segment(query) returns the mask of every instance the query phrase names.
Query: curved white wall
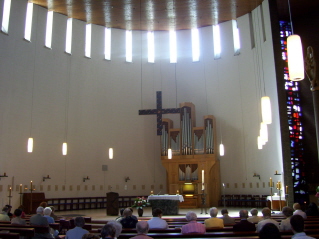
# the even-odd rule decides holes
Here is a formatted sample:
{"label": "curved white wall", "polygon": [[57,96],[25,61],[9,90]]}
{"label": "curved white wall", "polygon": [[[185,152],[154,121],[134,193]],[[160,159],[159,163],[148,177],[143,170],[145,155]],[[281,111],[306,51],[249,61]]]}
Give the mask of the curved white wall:
{"label": "curved white wall", "polygon": [[[169,51],[168,32],[155,32],[155,64],[147,63],[147,45],[146,32],[137,31],[133,33],[133,63],[125,63],[125,31],[112,28],[112,61],[104,61],[104,28],[100,26],[93,26],[92,35],[92,59],[84,58],[85,23],[77,20],[73,21],[73,33],[72,56],[64,53],[66,21],[68,17],[58,14],[54,14],[52,50],[44,48],[46,9],[35,6],[31,42],[23,41],[26,1],[13,0],[8,35],[0,34],[0,174],[7,173],[10,177],[0,179],[0,194],[3,204],[7,203],[7,186],[13,184],[15,189],[21,183],[28,186],[31,179],[38,190],[43,189],[47,197],[103,196],[110,189],[124,195],[147,195],[154,184],[153,192],[166,191],[166,173],[160,162],[160,139],[156,134],[156,116],[138,116],[138,109],[156,108],[155,97],[156,91],[162,90],[164,108],[175,107],[181,102],[194,102],[196,109],[196,118],[197,126],[202,126],[203,115],[212,114],[217,118],[218,133],[217,138],[219,143],[221,131],[226,152],[225,156],[220,158],[222,182],[229,184],[226,194],[268,194],[267,182],[276,170],[282,171],[281,147],[271,33],[267,0],[263,4],[265,20],[266,41],[258,39],[262,34],[260,26],[255,34],[258,48],[251,48],[249,21],[248,15],[239,18],[238,23],[241,33],[241,54],[234,57],[233,48],[231,22],[221,23],[222,51],[221,59],[213,60],[212,27],[200,28],[201,54],[200,62],[193,63],[191,53],[191,32],[186,30],[177,32],[178,48],[178,64],[169,64]],[[266,93],[271,97],[273,113],[273,124],[269,126],[269,141],[262,151],[257,149],[256,140],[259,133],[260,111],[260,83],[263,69]],[[27,139],[30,135],[30,129],[34,140],[34,151],[31,155],[26,152]],[[61,146],[64,139],[67,127],[68,156],[61,156]],[[260,13],[255,10],[253,14],[254,24],[260,24]],[[108,160],[108,147],[114,147],[114,160]],[[178,115],[168,115],[174,122],[178,128]],[[18,204],[18,192],[13,191],[13,203]],[[43,182],[42,177],[49,174],[51,179]],[[83,182],[82,177],[90,176],[90,181]],[[261,179],[252,177],[254,173],[261,174]],[[108,165],[108,171],[102,171],[102,165]],[[129,176],[131,180],[125,183],[125,176]],[[68,80],[70,84],[67,94]],[[2,12],[2,0],[0,6]]]}

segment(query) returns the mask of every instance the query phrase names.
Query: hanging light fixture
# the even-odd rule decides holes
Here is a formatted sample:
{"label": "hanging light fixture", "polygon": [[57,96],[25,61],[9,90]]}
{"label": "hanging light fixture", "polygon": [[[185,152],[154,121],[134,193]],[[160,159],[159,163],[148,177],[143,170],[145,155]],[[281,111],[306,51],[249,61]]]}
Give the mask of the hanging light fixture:
{"label": "hanging light fixture", "polygon": [[292,81],[300,81],[304,79],[304,65],[303,52],[302,48],[301,39],[299,35],[293,34],[294,35],[290,35],[287,39],[287,53],[288,61],[289,75],[289,79]]}
{"label": "hanging light fixture", "polygon": [[109,148],[109,159],[113,159],[113,148]]}
{"label": "hanging light fixture", "polygon": [[287,53],[289,73],[289,79],[292,81],[300,81],[304,79],[304,65],[303,52],[302,48],[301,39],[299,35],[294,34],[293,29],[292,19],[291,16],[290,1],[288,0],[288,4],[290,19],[292,34],[287,39]]}
{"label": "hanging light fixture", "polygon": [[267,124],[266,124],[262,122],[260,124],[260,136],[262,140],[264,143],[268,142],[268,131]]}
{"label": "hanging light fixture", "polygon": [[65,141],[62,145],[62,155],[67,155],[67,144]]}
{"label": "hanging light fixture", "polygon": [[31,138],[28,138],[27,152],[30,153],[34,152],[33,151],[33,138],[29,137]]}
{"label": "hanging light fixture", "polygon": [[172,149],[170,147],[168,150],[168,159],[172,159]]}
{"label": "hanging light fixture", "polygon": [[219,152],[220,156],[224,156],[224,154],[225,152],[223,143],[221,142],[219,146]]}
{"label": "hanging light fixture", "polygon": [[270,98],[268,96],[264,96],[261,98],[261,102],[262,118],[262,122],[266,124],[271,124],[272,122],[272,116],[271,107]]}

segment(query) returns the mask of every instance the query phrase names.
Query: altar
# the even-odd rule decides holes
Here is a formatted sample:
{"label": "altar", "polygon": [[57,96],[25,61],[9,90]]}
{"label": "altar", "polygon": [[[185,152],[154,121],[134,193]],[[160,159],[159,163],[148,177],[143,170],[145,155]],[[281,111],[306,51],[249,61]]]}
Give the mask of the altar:
{"label": "altar", "polygon": [[[278,197],[280,196],[267,196],[267,206],[273,210],[278,211],[284,207],[285,205],[286,207],[286,200],[284,196]],[[281,202],[281,206],[280,208],[280,204]]]}
{"label": "altar", "polygon": [[148,201],[151,205],[152,206],[152,210],[159,208],[163,211],[163,215],[178,215],[179,211],[179,203],[184,201],[184,199],[182,195],[151,195],[149,196],[148,197]]}

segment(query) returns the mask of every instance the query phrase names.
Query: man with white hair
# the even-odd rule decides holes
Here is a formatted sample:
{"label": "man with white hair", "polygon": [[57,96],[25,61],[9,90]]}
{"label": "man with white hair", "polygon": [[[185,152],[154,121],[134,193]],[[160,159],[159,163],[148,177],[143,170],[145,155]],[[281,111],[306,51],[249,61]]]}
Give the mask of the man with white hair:
{"label": "man with white hair", "polygon": [[[30,219],[30,225],[36,225],[49,226],[48,220],[43,216],[44,207],[39,207],[36,209],[36,213],[38,214],[32,216]],[[33,238],[54,238],[53,235],[48,232],[49,233],[35,233],[35,237]]]}
{"label": "man with white hair", "polygon": [[250,217],[248,217],[247,221],[251,222],[252,223],[257,223],[262,220],[262,218],[256,215],[258,215],[258,210],[256,208],[252,208],[250,211],[250,212],[252,216]]}
{"label": "man with white hair", "polygon": [[186,219],[189,223],[185,225],[183,225],[181,231],[183,234],[190,233],[206,233],[206,229],[205,225],[202,224],[197,222],[197,216],[195,212],[191,211],[188,211],[186,215]]}
{"label": "man with white hair", "polygon": [[301,210],[301,207],[299,203],[294,203],[293,205],[293,209],[295,210],[293,214],[294,215],[299,215],[303,217],[303,219],[307,219],[307,217],[306,213]]}
{"label": "man with white hair", "polygon": [[217,219],[218,209],[215,207],[213,207],[209,210],[211,218],[205,220],[204,223],[206,227],[213,227],[220,228],[224,228],[224,223],[222,219],[218,218]]}
{"label": "man with white hair", "polygon": [[148,231],[149,229],[149,225],[147,221],[140,221],[136,224],[137,236],[132,237],[131,239],[154,239],[151,237],[147,236]]}

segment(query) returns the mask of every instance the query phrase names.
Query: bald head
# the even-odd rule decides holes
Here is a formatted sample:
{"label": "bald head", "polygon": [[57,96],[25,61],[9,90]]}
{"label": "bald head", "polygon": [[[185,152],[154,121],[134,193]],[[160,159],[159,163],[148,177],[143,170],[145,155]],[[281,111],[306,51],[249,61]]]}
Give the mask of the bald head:
{"label": "bald head", "polygon": [[139,221],[136,225],[136,229],[138,234],[147,234],[149,229],[149,225],[147,221]]}
{"label": "bald head", "polygon": [[239,213],[240,218],[243,219],[247,219],[248,217],[248,211],[246,210],[240,210]]}
{"label": "bald head", "polygon": [[271,210],[269,208],[266,208],[262,209],[263,218],[264,217],[271,217]]}

